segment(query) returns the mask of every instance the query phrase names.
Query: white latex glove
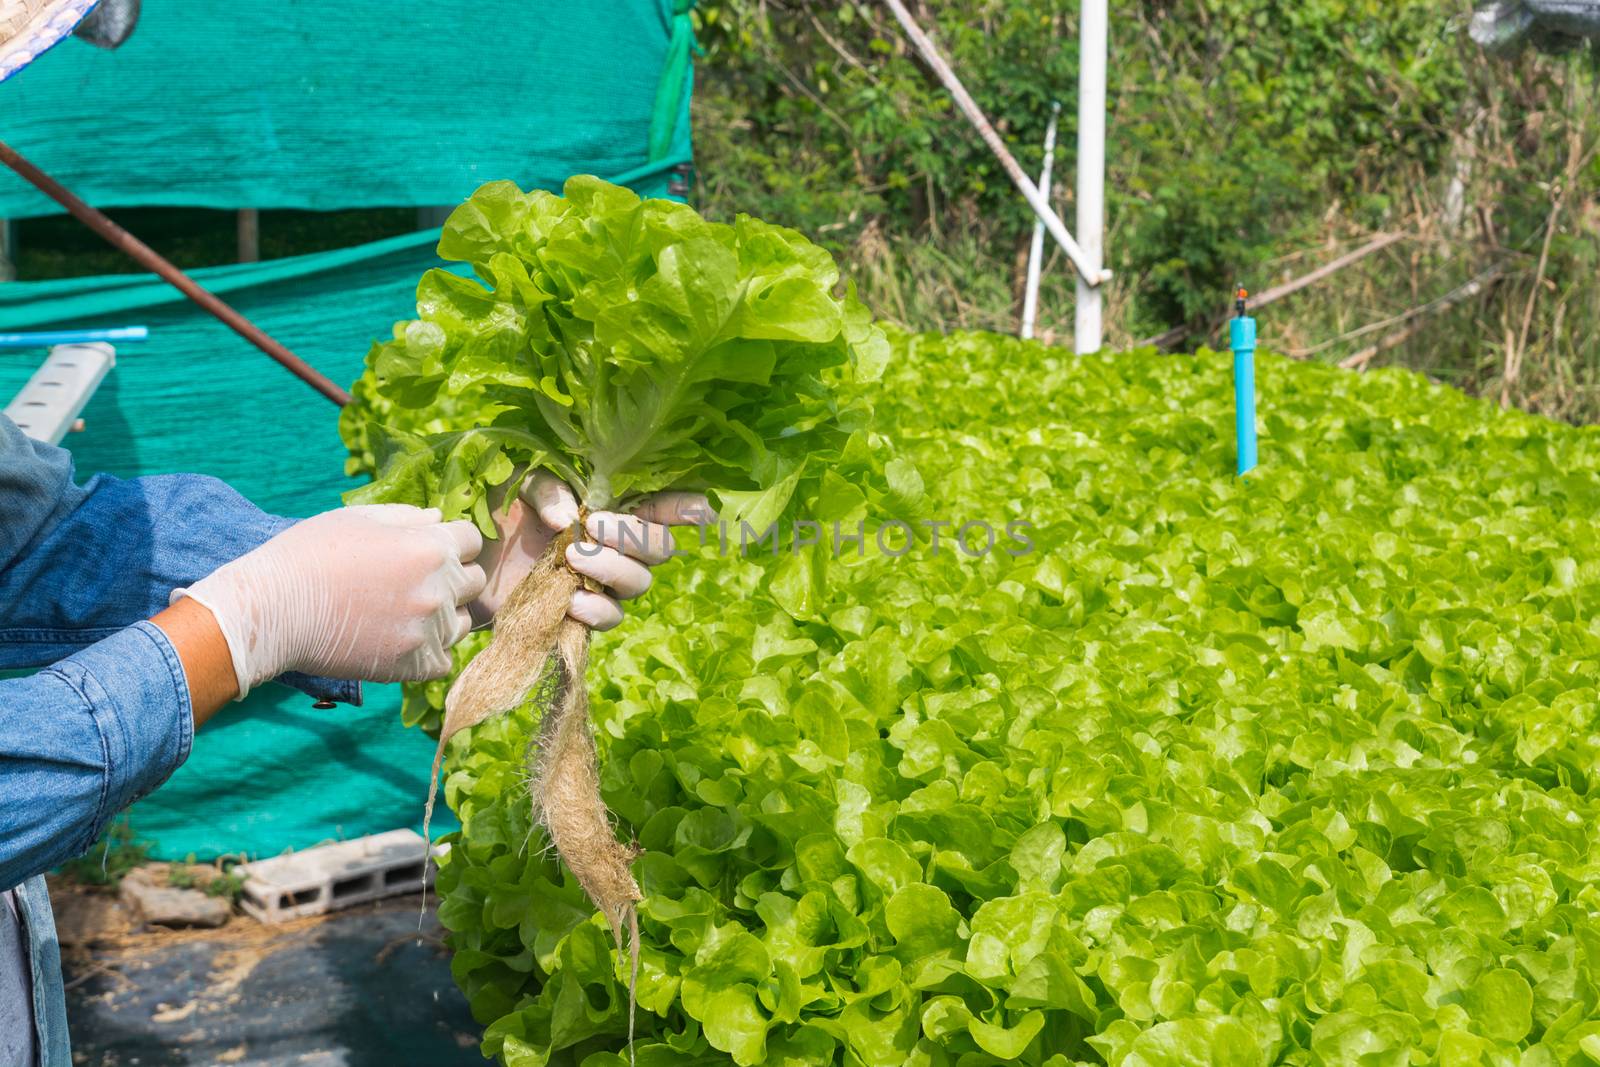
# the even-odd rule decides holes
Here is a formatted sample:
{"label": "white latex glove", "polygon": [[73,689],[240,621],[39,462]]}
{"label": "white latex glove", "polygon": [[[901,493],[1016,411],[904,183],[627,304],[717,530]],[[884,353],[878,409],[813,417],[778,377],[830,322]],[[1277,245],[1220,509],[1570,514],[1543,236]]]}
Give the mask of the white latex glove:
{"label": "white latex glove", "polygon": [[470,521],[442,523],[439,510],[394,504],[345,507],[304,520],[187,588],[173,591],[172,601],[187,595],[210,610],[224,634],[233,662],[241,697],[259,683],[291,670],[333,678],[379,681],[420,680],[444,676],[452,666],[448,649],[471,629],[465,605],[484,590],[485,573],[475,562],[483,537]]}
{"label": "white latex glove", "polygon": [[[579,589],[574,595],[568,615],[596,630],[609,630],[620,623],[624,615],[618,601],[640,596],[651,584],[650,568],[670,558],[675,546],[669,526],[709,524],[716,518],[703,494],[686,492],[662,492],[646,498],[628,514],[596,512],[589,515],[584,528],[593,541],[570,545],[566,557],[573,570],[605,587],[606,594]],[[470,608],[475,625],[486,625],[522,578],[529,572],[557,531],[570,527],[578,520],[579,506],[571,488],[554,476],[542,471],[531,476],[508,508],[496,507],[493,514],[501,537],[485,542],[479,560],[487,574],[487,586]]]}

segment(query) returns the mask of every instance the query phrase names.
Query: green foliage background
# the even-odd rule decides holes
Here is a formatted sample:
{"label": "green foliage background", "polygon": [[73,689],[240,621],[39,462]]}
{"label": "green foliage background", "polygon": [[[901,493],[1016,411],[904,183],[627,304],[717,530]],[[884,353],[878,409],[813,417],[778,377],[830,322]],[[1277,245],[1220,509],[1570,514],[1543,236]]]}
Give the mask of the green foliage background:
{"label": "green foliage background", "polygon": [[[896,476],[902,519],[1031,523],[1029,553],[1003,535],[989,553],[925,543],[902,555],[848,545],[819,581],[816,551],[738,559],[692,543],[624,628],[597,638],[593,687],[607,803],[644,848],[638,1064],[1167,1065],[1581,1064],[1600,1057],[1600,851],[1595,840],[1600,588],[1600,435],[1487,405],[1394,369],[1361,376],[1269,356],[1261,361],[1266,465],[1248,481],[1232,477],[1227,355],[1076,357],[1039,345],[971,333],[899,336],[886,382],[868,390],[881,432],[920,472]],[[451,741],[446,796],[465,826],[439,876],[455,971],[486,1028],[485,1049],[513,1067],[625,1064],[627,958],[531,829],[522,775],[531,722],[511,715]],[[848,513],[847,486],[818,494],[818,514]]]}
{"label": "green foliage background", "polygon": [[[1309,271],[1379,231],[1406,232],[1408,240],[1263,314],[1264,336],[1281,349],[1331,359],[1352,356],[1404,323],[1347,338],[1351,331],[1400,316],[1496,266],[1500,272],[1480,296],[1425,318],[1418,333],[1378,354],[1504,401],[1580,421],[1600,415],[1600,283],[1596,283],[1600,115],[1591,53],[1488,59],[1466,37],[1467,0],[1137,0],[1113,5],[1108,164],[1109,342],[1115,348],[1187,323],[1201,340],[1235,279],[1259,290]],[[827,239],[876,311],[919,329],[980,327],[1015,333],[1030,217],[1001,171],[879,4],[802,0],[707,0],[698,7],[705,53],[696,85],[701,207],[713,213],[747,210]],[[1071,221],[1077,8],[1075,0],[955,0],[911,5],[1027,169],[1037,172],[1051,100],[1063,102],[1063,150],[1057,161],[1058,210]],[[1045,336],[1071,333],[1072,282],[1065,259],[1052,253],[1042,307]]]}

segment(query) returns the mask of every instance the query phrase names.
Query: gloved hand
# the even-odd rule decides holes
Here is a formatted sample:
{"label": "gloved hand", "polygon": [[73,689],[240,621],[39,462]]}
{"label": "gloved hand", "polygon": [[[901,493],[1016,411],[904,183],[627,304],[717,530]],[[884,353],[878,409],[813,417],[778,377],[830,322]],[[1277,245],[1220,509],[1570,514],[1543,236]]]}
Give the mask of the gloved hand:
{"label": "gloved hand", "polygon": [[470,521],[442,523],[439,510],[391,504],[345,507],[304,520],[187,588],[173,591],[172,601],[188,596],[211,611],[229,646],[241,698],[253,687],[289,670],[333,678],[379,681],[421,680],[445,675],[452,666],[448,649],[469,632],[470,618],[464,606],[484,591],[485,573],[475,561],[483,538]]}
{"label": "gloved hand", "polygon": [[[592,541],[572,544],[567,550],[567,562],[576,573],[593,579],[608,591],[603,594],[580,589],[574,594],[568,615],[596,630],[608,630],[622,622],[623,613],[618,601],[640,596],[651,584],[650,568],[669,559],[675,546],[668,526],[714,523],[716,517],[702,493],[662,492],[647,498],[628,514],[596,512],[589,515],[584,526]],[[470,607],[474,625],[486,625],[543,552],[556,532],[576,523],[580,510],[571,488],[550,473],[537,472],[528,479],[508,508],[496,505],[493,515],[501,537],[485,542],[479,560],[487,575],[487,586]]]}

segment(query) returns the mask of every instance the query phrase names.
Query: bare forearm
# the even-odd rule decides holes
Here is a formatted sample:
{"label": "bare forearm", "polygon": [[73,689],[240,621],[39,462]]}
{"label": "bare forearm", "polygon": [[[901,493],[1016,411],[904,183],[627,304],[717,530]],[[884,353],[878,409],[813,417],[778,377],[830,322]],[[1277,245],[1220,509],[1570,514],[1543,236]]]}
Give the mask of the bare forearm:
{"label": "bare forearm", "polygon": [[194,724],[197,728],[239,694],[230,651],[222,632],[209,610],[192,599],[182,598],[149,620],[166,635],[176,651],[182,664],[189,690]]}

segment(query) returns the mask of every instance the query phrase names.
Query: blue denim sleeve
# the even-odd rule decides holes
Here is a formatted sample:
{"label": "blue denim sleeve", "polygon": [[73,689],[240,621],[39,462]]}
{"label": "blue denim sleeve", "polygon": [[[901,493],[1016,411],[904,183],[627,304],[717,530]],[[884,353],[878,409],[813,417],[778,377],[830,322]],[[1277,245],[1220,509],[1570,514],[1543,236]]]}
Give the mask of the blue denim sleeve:
{"label": "blue denim sleeve", "polygon": [[[26,440],[8,419],[0,418],[0,560],[0,669],[32,668],[52,663],[166,608],[172,589],[192,583],[269,539],[294,521],[264,513],[220,480],[196,475],[159,476],[123,480],[97,475],[80,487],[73,484],[71,460],[66,451]],[[285,674],[280,680],[317,698],[360,704],[360,683]]]}
{"label": "blue denim sleeve", "polygon": [[189,754],[193,731],[190,698],[178,654],[158,627],[141,621],[30,677],[0,682],[0,852],[0,887],[11,887],[89,849],[114,815],[164,782]]}

